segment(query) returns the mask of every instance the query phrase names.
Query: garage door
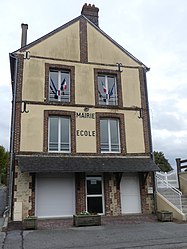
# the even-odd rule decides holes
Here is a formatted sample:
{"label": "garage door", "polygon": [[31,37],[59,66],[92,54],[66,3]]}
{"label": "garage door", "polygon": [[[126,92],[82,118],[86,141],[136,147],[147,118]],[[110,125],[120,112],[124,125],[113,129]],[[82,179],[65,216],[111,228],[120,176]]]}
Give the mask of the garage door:
{"label": "garage door", "polygon": [[37,175],[36,180],[36,204],[35,202],[36,208],[36,216],[40,217],[65,217],[72,216],[75,212],[75,192],[74,177],[72,174],[68,174],[58,175],[51,174],[49,175]]}
{"label": "garage door", "polygon": [[121,197],[121,202],[122,214],[140,213],[141,211],[140,191],[139,184],[139,179],[138,175],[123,175],[120,185]]}

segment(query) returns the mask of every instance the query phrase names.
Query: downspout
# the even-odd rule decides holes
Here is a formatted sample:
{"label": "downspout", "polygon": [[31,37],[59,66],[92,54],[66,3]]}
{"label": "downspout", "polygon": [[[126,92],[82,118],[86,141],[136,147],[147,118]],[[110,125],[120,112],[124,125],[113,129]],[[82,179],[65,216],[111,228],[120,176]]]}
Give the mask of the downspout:
{"label": "downspout", "polygon": [[14,154],[14,148],[15,130],[15,123],[16,105],[16,99],[17,81],[18,63],[18,59],[14,54],[10,53],[9,55],[10,61],[11,64],[11,59],[15,60],[14,61],[14,79],[12,79],[13,88],[12,93],[12,108],[11,127],[11,132],[10,151],[10,158],[9,177],[9,182],[8,201],[8,206],[4,214],[9,213],[9,217],[11,217],[12,213],[11,215],[12,196],[13,177],[13,171],[12,173],[13,168]]}

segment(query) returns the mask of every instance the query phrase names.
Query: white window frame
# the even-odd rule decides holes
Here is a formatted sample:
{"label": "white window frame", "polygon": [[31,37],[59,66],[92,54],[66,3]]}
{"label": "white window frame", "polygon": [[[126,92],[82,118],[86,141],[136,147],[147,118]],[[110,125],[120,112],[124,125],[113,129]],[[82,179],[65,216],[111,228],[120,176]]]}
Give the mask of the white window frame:
{"label": "white window frame", "polygon": [[99,74],[98,77],[104,77],[104,82],[106,89],[106,91],[109,95],[108,91],[110,90],[108,86],[108,77],[114,77],[114,81],[115,91],[116,93],[115,100],[113,104],[110,104],[109,98],[106,98],[106,102],[102,101],[101,102],[98,94],[98,97],[99,105],[116,106],[118,105],[118,99],[117,90],[118,92],[117,86],[117,82],[116,77],[117,79],[116,75],[103,74]]}
{"label": "white window frame", "polygon": [[[120,128],[119,121],[118,119],[104,118],[102,119],[100,119],[100,121],[103,120],[107,120],[108,132],[109,149],[108,151],[102,151],[101,142],[100,140],[101,153],[119,153],[121,152],[121,148],[120,135]],[[112,131],[110,127],[111,127],[110,122],[112,120],[117,120],[118,122],[117,131],[118,135],[118,139],[119,151],[112,151],[111,136],[111,131]],[[100,131],[101,133],[101,128]]]}
{"label": "white window frame", "polygon": [[[90,197],[90,198],[95,197],[101,197],[102,199],[102,205],[103,213],[98,213],[99,215],[103,215],[105,214],[105,210],[104,206],[105,208],[104,197],[104,190],[103,175],[101,174],[93,174],[93,176],[90,174],[86,176],[85,181],[85,185],[86,201],[86,211],[89,212],[88,209],[88,203],[87,198]],[[97,194],[91,195],[87,194],[87,179],[92,178],[98,178],[96,177],[101,178],[102,192],[102,194]]]}
{"label": "white window frame", "polygon": [[[67,70],[66,70],[50,69],[49,72],[49,100],[51,101],[55,101],[54,99],[50,97],[50,94],[51,90],[50,91],[51,78],[50,73],[53,72],[57,72],[58,74],[58,87],[57,91],[60,91],[60,95],[57,96],[59,97],[55,100],[61,102],[69,103],[70,101],[71,85],[70,87],[71,77],[70,79],[71,75],[70,72]],[[63,96],[61,93],[61,84],[63,80],[61,76],[63,76],[60,74],[64,73],[62,72],[70,74],[69,75],[69,83],[68,81],[69,86],[68,99],[68,101],[64,101]]]}
{"label": "white window frame", "polygon": [[[53,153],[70,153],[71,151],[71,119],[69,117],[65,116],[50,116],[48,120],[48,152]],[[50,118],[51,118],[54,117],[58,118],[58,149],[57,151],[53,150],[50,150]],[[61,150],[61,123],[63,119],[64,118],[69,119],[69,150],[64,150],[66,151]]]}

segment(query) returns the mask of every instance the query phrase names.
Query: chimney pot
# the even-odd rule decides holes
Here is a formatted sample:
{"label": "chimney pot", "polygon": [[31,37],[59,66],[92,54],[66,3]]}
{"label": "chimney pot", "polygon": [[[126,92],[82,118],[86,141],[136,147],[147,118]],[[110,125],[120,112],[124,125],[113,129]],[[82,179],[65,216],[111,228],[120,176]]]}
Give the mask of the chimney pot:
{"label": "chimney pot", "polygon": [[22,23],[21,26],[22,30],[21,41],[21,47],[23,47],[27,45],[27,34],[28,24],[26,24]]}
{"label": "chimney pot", "polygon": [[98,23],[98,16],[99,8],[95,7],[94,3],[93,5],[85,3],[82,8],[81,14],[88,18],[91,22],[98,26],[99,26]]}

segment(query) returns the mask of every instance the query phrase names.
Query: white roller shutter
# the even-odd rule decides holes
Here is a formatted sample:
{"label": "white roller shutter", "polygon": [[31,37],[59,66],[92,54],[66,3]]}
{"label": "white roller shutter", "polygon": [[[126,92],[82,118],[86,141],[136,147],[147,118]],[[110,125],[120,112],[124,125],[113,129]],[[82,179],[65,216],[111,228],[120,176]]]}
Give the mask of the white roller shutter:
{"label": "white roller shutter", "polygon": [[60,175],[51,174],[49,175],[38,175],[36,178],[36,216],[41,218],[42,217],[65,217],[72,216],[75,212],[75,189],[74,178],[73,174],[64,174]]}

